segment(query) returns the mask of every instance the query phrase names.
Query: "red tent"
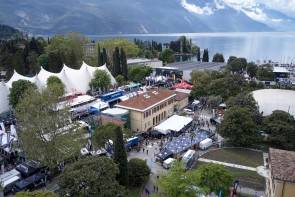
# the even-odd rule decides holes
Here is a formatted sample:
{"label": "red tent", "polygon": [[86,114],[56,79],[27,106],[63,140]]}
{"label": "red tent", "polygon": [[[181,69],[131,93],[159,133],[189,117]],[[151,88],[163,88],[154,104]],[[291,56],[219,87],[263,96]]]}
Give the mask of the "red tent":
{"label": "red tent", "polygon": [[192,90],[193,87],[194,86],[189,83],[183,80],[179,83],[174,85],[173,88],[174,89],[187,89]]}

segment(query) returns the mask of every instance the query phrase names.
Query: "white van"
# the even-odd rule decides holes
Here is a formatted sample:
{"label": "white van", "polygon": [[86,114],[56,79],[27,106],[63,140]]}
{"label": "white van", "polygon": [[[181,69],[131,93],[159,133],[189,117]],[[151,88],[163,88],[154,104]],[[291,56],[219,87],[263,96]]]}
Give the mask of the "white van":
{"label": "white van", "polygon": [[177,159],[171,158],[166,159],[163,163],[163,167],[166,169],[169,169],[176,160]]}
{"label": "white van", "polygon": [[196,156],[196,151],[194,150],[188,150],[184,155],[182,158],[182,161],[185,169],[187,169],[191,168],[195,160]]}
{"label": "white van", "polygon": [[204,140],[199,143],[199,148],[203,150],[205,150],[209,148],[211,145],[212,147],[213,142],[212,139],[208,138]]}

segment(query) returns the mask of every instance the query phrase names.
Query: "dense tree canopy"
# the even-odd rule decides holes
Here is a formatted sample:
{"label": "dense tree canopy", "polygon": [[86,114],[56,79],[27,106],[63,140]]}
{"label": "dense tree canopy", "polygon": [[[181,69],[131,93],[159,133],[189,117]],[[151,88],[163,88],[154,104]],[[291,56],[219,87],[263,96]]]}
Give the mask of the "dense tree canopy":
{"label": "dense tree canopy", "polygon": [[233,97],[231,97],[226,101],[227,107],[228,108],[230,108],[235,106],[243,108],[247,108],[252,114],[253,119],[257,124],[261,124],[262,120],[262,116],[259,111],[257,102],[256,102],[251,93],[243,92]]}
{"label": "dense tree canopy", "polygon": [[247,108],[243,108],[235,106],[230,108],[225,112],[224,119],[221,123],[218,128],[218,132],[225,138],[226,138],[233,144],[239,146],[248,146],[252,144],[256,144],[254,143],[259,140],[258,131],[257,125],[256,124],[253,119],[253,117],[251,113]]}
{"label": "dense tree canopy", "polygon": [[14,108],[15,108],[19,102],[20,102],[23,97],[23,96],[27,90],[31,89],[35,89],[37,88],[34,84],[29,81],[25,80],[19,80],[12,83],[12,88],[10,90],[9,98],[9,102],[13,109]]}
{"label": "dense tree canopy", "polygon": [[294,117],[289,114],[289,113],[282,111],[274,111],[271,115],[266,117],[263,122],[265,132],[269,133],[269,140],[272,146],[279,148],[291,150],[295,150],[295,124]]}
{"label": "dense tree canopy", "polygon": [[227,64],[226,68],[230,71],[234,73],[241,73],[246,69],[247,65],[247,60],[244,58],[234,58],[233,60],[229,60],[231,61]]}
{"label": "dense tree canopy", "polygon": [[173,50],[169,49],[166,49],[162,52],[161,53],[159,59],[165,63],[171,63],[175,61],[175,58]]}
{"label": "dense tree canopy", "polygon": [[184,170],[182,162],[176,162],[174,163],[169,171],[161,176],[160,177],[159,184],[161,191],[165,192],[165,196],[172,197],[194,197],[198,195],[196,194],[202,194],[205,192],[199,186],[197,182],[197,179],[192,175],[192,171],[187,171],[187,172]]}
{"label": "dense tree canopy", "polygon": [[213,62],[225,62],[225,60],[223,56],[224,55],[220,53],[216,53],[213,57],[212,63]]}
{"label": "dense tree canopy", "polygon": [[208,49],[204,49],[202,60],[202,62],[209,62],[209,50]]}
{"label": "dense tree canopy", "polygon": [[59,192],[61,196],[67,196],[96,197],[98,196],[105,197],[124,196],[124,190],[122,186],[120,186],[116,179],[116,177],[119,172],[117,167],[114,162],[110,159],[105,157],[87,157],[76,162],[68,166],[66,166],[65,170],[60,177],[59,180],[60,191]]}
{"label": "dense tree canopy", "polygon": [[145,79],[145,77],[149,76],[152,72],[152,68],[146,66],[142,66],[138,65],[140,66],[132,66],[128,68],[128,79],[131,81],[136,82],[140,82]]}
{"label": "dense tree canopy", "polygon": [[47,88],[51,89],[55,89],[53,90],[57,91],[58,96],[63,96],[65,92],[65,85],[63,83],[58,77],[54,76],[50,76],[47,80]]}
{"label": "dense tree canopy", "polygon": [[230,187],[232,185],[233,179],[232,175],[222,166],[217,164],[206,164],[208,165],[203,165],[198,168],[195,172],[194,176],[195,176],[199,187],[201,187],[205,192],[206,190],[206,194],[211,194],[209,193],[213,192],[217,195],[221,192],[222,196],[228,196]]}
{"label": "dense tree canopy", "polygon": [[120,184],[126,186],[128,186],[128,171],[127,154],[125,148],[125,144],[124,142],[122,129],[120,127],[116,126],[115,131],[114,150],[114,162],[118,164],[119,172],[118,177],[117,177]]}
{"label": "dense tree canopy", "polygon": [[130,186],[134,186],[137,187],[142,185],[148,179],[150,172],[150,170],[147,164],[144,160],[136,158],[132,158],[134,159],[130,159],[128,163],[129,184]]}
{"label": "dense tree canopy", "polygon": [[256,75],[258,67],[257,65],[251,62],[247,64],[246,69],[248,74],[251,78],[256,77]]}
{"label": "dense tree canopy", "polygon": [[275,78],[273,71],[272,66],[268,64],[264,65],[262,65],[258,67],[256,74],[258,79],[262,81],[274,81],[274,76]]}
{"label": "dense tree canopy", "polygon": [[41,191],[25,192],[20,192],[16,193],[15,197],[57,197],[57,195],[52,192],[48,191],[44,190],[46,191]]}
{"label": "dense tree canopy", "polygon": [[59,95],[52,89],[45,89],[40,92],[36,90],[27,91],[17,106],[15,114],[18,121],[20,132],[20,143],[28,159],[39,160],[42,164],[54,169],[58,163],[75,156],[78,154],[82,143],[84,143],[81,137],[83,133],[78,127],[78,125],[69,122],[70,117],[70,113],[67,108],[58,110],[58,99]]}
{"label": "dense tree canopy", "polygon": [[123,38],[116,38],[114,39],[102,40],[98,42],[101,48],[105,48],[110,58],[111,56],[112,58],[112,54],[116,47],[121,48],[123,48],[126,53],[126,56],[129,58],[136,57],[140,51],[137,45],[127,39]]}
{"label": "dense tree canopy", "polygon": [[104,90],[108,88],[111,84],[111,79],[109,75],[106,71],[102,70],[98,70],[94,72],[94,77],[90,82],[90,84],[89,84],[92,89],[97,90]]}

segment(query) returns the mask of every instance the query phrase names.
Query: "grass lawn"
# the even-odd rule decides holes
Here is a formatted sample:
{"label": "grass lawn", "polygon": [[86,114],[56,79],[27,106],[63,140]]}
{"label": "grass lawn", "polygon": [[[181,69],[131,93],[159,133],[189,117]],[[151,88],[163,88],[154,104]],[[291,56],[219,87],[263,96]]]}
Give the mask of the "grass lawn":
{"label": "grass lawn", "polygon": [[226,148],[222,149],[209,152],[203,155],[202,158],[210,159],[219,161],[224,162],[236,164],[243,165],[251,167],[255,167],[263,165],[263,156],[262,152],[254,151],[246,149],[240,148]]}
{"label": "grass lawn", "polygon": [[[234,179],[234,180],[238,180],[240,181],[240,185],[241,187],[245,187],[257,190],[258,191],[264,191],[265,185],[265,181],[264,177],[261,176],[256,173],[257,172],[245,170],[234,168],[229,167],[225,167],[232,175]],[[208,163],[198,161],[195,168],[197,168],[196,169],[202,165],[207,165]]]}

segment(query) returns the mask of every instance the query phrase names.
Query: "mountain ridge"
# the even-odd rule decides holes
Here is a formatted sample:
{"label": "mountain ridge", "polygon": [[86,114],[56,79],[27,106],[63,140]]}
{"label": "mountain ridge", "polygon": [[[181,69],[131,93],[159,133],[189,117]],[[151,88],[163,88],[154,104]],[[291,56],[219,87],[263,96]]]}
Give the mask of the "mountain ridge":
{"label": "mountain ridge", "polygon": [[[271,26],[271,20],[264,22],[251,18],[247,13],[246,8],[239,10],[233,6],[225,3],[221,0],[211,0],[207,1],[201,0],[140,0],[110,0],[106,1],[88,0],[53,0],[44,2],[36,0],[18,1],[20,0],[0,0],[0,23],[9,25],[30,33],[37,34],[61,34],[73,31],[88,34],[116,34],[145,33],[167,33],[190,32],[229,32],[274,31],[287,30],[284,23],[278,21]],[[294,19],[271,9],[263,8],[270,15],[279,16],[288,22],[288,27],[295,27]],[[184,7],[184,1],[189,6],[197,11],[207,10],[209,13],[203,12],[202,14],[194,12]],[[259,9],[255,7],[251,8],[247,8],[249,13]]]}

